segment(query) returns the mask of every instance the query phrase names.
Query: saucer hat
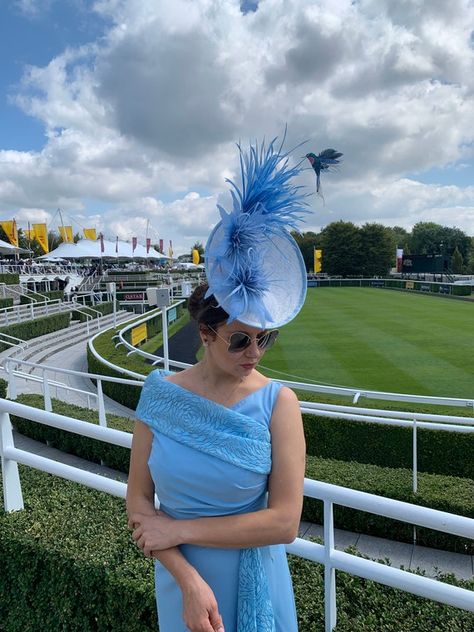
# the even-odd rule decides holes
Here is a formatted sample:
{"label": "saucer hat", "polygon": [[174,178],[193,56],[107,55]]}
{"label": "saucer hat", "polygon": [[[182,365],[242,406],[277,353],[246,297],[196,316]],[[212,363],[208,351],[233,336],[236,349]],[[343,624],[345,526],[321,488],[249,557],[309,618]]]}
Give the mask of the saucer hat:
{"label": "saucer hat", "polygon": [[241,181],[240,187],[231,180],[226,180],[231,185],[232,209],[228,212],[218,204],[221,219],[212,231],[208,239],[205,251],[206,274],[209,286],[206,297],[213,295],[218,303],[229,315],[228,323],[236,320],[253,327],[268,329],[280,327],[294,318],[303,306],[306,294],[306,269],[300,250],[288,229],[296,229],[297,224],[308,210],[302,187],[290,183],[302,171],[299,166],[290,167],[288,153],[281,153],[281,145],[276,149],[274,139],[266,148],[265,143],[252,145],[245,152],[239,145]]}

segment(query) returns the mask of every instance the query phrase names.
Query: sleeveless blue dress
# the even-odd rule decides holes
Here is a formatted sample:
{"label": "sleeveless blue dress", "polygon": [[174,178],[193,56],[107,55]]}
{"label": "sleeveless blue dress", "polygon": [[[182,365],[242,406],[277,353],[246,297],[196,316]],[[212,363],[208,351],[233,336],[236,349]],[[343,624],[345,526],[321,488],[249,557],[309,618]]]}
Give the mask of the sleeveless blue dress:
{"label": "sleeveless blue dress", "polygon": [[[151,426],[153,434],[152,446],[148,464],[161,507],[167,514],[176,519],[185,519],[243,513],[256,511],[266,506],[268,475],[251,471],[238,466],[184,444],[160,432]],[[244,632],[244,625],[237,626],[240,549],[212,548],[186,544],[179,547],[186,558],[197,570],[214,592],[226,632]],[[276,632],[298,632],[293,592],[284,545],[271,545],[259,548],[263,571],[266,576],[274,621],[272,628]],[[173,577],[160,562],[155,561],[155,584],[160,632],[183,632],[187,630],[182,618],[182,601],[181,592]],[[256,420],[255,424],[265,424],[268,429],[273,410],[281,385],[271,382],[229,408]],[[137,416],[147,422],[146,406],[145,402],[137,408]]]}

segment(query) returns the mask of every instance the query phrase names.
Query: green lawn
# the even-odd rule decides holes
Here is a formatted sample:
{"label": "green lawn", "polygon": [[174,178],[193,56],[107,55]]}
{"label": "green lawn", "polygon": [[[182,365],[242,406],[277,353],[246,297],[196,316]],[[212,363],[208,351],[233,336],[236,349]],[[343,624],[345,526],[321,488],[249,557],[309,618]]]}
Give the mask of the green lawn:
{"label": "green lawn", "polygon": [[269,371],[268,376],[345,386],[407,393],[474,398],[474,305],[468,302],[393,291],[367,288],[309,288],[305,305],[296,319],[282,329],[277,344],[264,357],[261,368],[267,367],[295,377],[291,377]]}

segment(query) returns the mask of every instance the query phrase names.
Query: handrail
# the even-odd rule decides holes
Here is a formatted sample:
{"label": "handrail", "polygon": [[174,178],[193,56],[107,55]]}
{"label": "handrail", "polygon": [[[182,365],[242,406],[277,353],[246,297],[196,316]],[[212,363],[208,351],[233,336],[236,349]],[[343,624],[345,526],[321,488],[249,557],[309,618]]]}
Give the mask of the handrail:
{"label": "handrail", "polygon": [[[324,545],[319,544],[298,538],[286,546],[287,552],[325,565],[325,631],[330,632],[335,628],[337,619],[336,586],[335,570],[340,570],[445,604],[469,611],[474,612],[474,591],[466,589],[360,557],[334,549],[334,527],[333,508],[335,504],[416,525],[471,539],[474,534],[474,519],[309,479],[305,479],[303,495],[324,501]],[[24,508],[20,477],[18,471],[19,463],[59,476],[122,498],[126,496],[126,484],[43,457],[15,447],[10,419],[10,414],[124,447],[131,448],[132,434],[96,425],[6,400],[0,398],[0,452],[2,461],[4,502],[5,512],[18,511]]]}

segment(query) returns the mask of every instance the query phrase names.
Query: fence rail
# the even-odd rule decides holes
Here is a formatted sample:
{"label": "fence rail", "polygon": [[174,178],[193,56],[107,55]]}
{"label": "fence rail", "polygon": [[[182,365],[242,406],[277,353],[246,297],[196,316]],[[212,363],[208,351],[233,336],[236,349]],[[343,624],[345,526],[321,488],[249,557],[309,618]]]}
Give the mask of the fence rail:
{"label": "fence rail", "polygon": [[[438,580],[420,576],[348,553],[334,549],[334,530],[333,507],[339,505],[469,538],[474,538],[474,519],[464,517],[312,480],[305,478],[304,495],[324,501],[324,545],[298,539],[286,546],[289,553],[324,564],[325,604],[325,631],[331,632],[337,624],[336,581],[335,571],[339,570],[452,606],[474,612],[474,592],[463,588],[446,584]],[[33,421],[125,447],[131,448],[131,434],[92,424],[6,400],[0,398],[0,451],[2,463],[4,503],[5,511],[18,511],[24,508],[18,463],[46,472],[119,497],[124,498],[126,493],[126,484],[15,448],[10,417],[10,413]]]}

